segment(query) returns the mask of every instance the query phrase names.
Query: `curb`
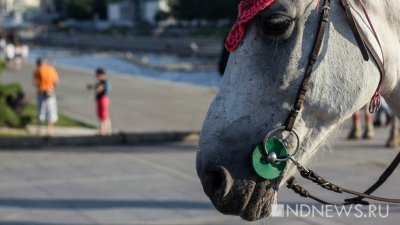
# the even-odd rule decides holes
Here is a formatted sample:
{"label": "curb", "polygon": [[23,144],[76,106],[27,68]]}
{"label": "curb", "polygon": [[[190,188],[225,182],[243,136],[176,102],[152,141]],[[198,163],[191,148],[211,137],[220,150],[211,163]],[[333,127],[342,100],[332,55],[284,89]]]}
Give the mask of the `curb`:
{"label": "curb", "polygon": [[198,135],[200,132],[155,132],[153,133],[121,133],[110,136],[96,136],[74,137],[20,137],[0,138],[0,148],[30,148],[53,147],[80,146],[94,147],[95,146],[129,146],[136,145],[161,143],[176,142],[182,141],[193,135]]}

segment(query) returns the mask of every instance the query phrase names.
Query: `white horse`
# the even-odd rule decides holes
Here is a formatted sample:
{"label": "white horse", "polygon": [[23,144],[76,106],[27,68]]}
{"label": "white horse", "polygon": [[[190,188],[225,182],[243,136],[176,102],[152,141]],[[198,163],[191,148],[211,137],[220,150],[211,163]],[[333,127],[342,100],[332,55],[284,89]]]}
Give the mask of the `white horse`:
{"label": "white horse", "polygon": [[[197,171],[205,192],[218,210],[225,214],[237,215],[246,220],[256,220],[270,216],[271,207],[277,200],[277,192],[282,183],[296,170],[292,164],[286,169],[281,178],[271,181],[260,179],[252,169],[250,157],[254,146],[264,139],[265,135],[274,128],[284,124],[290,111],[299,89],[318,28],[321,6],[317,9],[317,2],[313,0],[280,0],[275,2],[248,23],[245,36],[241,44],[230,56],[220,89],[209,110],[202,129],[197,158]],[[331,0],[329,23],[315,69],[311,79],[304,107],[300,113],[294,128],[298,131],[302,150],[298,160],[303,164],[316,153],[327,138],[343,122],[370,101],[380,81],[380,72],[373,60],[367,61],[363,60],[347,21],[339,0]],[[366,0],[366,6],[382,45],[385,60],[386,76],[382,84],[382,93],[395,115],[400,116],[400,6],[398,0]],[[368,26],[357,0],[350,0],[353,13],[363,32],[380,52],[372,33]]]}

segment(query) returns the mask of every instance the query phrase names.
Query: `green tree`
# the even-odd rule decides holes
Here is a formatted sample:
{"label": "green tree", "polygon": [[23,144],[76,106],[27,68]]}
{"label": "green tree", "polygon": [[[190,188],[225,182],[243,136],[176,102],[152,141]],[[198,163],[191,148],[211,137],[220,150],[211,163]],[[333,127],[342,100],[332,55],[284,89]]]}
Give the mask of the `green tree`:
{"label": "green tree", "polygon": [[93,3],[93,9],[95,13],[99,18],[100,19],[105,20],[103,19],[107,19],[108,15],[107,10],[108,4],[113,2],[117,2],[117,0],[94,0]]}
{"label": "green tree", "polygon": [[163,21],[169,18],[169,13],[165,12],[161,10],[159,10],[156,14],[154,19],[158,22]]}
{"label": "green tree", "polygon": [[171,13],[175,18],[183,20],[195,20],[202,19],[213,20],[224,19],[228,18],[233,19],[237,16],[237,10],[240,0],[169,0],[168,3],[171,9]]}
{"label": "green tree", "polygon": [[238,11],[238,7],[241,0],[231,0],[230,3],[225,4],[225,6],[226,16],[231,19],[236,19],[237,17]]}
{"label": "green tree", "polygon": [[[6,64],[4,60],[0,60],[0,76],[1,74],[6,67]],[[1,0],[0,0],[0,4],[1,2]]]}
{"label": "green tree", "polygon": [[66,12],[66,16],[70,18],[73,18],[79,20],[86,20],[93,19],[94,15],[93,0],[64,0],[65,2]]}
{"label": "green tree", "polygon": [[171,13],[175,18],[183,20],[187,20],[192,21],[190,20],[200,19],[200,13],[199,11],[201,3],[202,0],[169,0],[169,2],[168,3],[171,9]]}
{"label": "green tree", "polygon": [[116,2],[118,0],[63,0],[63,7],[65,7],[64,11],[66,15],[64,16],[71,18],[73,18],[79,20],[89,20],[95,18],[96,16],[100,19],[107,19],[107,8],[108,4],[112,2]]}

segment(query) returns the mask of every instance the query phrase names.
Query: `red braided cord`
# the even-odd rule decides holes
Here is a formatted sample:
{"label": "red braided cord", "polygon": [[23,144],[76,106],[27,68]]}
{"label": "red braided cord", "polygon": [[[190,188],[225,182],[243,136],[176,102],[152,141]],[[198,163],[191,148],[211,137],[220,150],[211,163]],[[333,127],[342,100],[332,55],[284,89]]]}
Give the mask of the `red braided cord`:
{"label": "red braided cord", "polygon": [[[363,1],[362,0],[358,0],[361,6],[365,16],[371,29],[374,36],[380,48],[382,56],[382,61],[384,67],[385,64],[385,59],[383,49],[380,40],[378,36],[375,28],[372,22],[365,5]],[[381,96],[380,92],[382,80],[381,80],[375,93],[371,100],[369,108],[370,113],[373,113],[378,111],[381,105]]]}
{"label": "red braided cord", "polygon": [[384,59],[385,59],[382,46],[380,40],[378,36],[375,28],[370,17],[369,16],[368,12],[364,3],[362,0],[359,0],[359,2],[362,8],[366,18],[373,33],[373,34],[377,41],[381,51],[383,63],[384,63]]}
{"label": "red braided cord", "polygon": [[244,37],[246,30],[245,25],[251,20],[261,11],[268,7],[269,5],[278,0],[242,0],[239,6],[239,13],[238,18],[236,22],[232,28],[226,40],[225,46],[228,51],[232,52],[237,49],[237,48],[242,41]]}
{"label": "red braided cord", "polygon": [[371,100],[369,106],[369,111],[370,113],[374,113],[378,111],[381,106],[381,101],[380,86],[379,86]]}
{"label": "red braided cord", "polygon": [[[247,23],[251,21],[259,12],[265,9],[273,3],[279,0],[242,0],[239,6],[239,14],[236,22],[232,28],[226,40],[225,46],[228,51],[231,52],[235,51],[243,40],[244,36],[246,32],[246,27]],[[320,0],[316,0],[317,2],[317,8],[318,8]]]}

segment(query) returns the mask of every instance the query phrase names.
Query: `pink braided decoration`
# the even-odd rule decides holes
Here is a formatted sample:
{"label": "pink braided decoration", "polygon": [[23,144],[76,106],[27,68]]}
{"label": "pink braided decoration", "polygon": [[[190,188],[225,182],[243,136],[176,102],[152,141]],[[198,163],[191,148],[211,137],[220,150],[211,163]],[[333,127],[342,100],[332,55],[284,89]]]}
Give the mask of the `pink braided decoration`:
{"label": "pink braided decoration", "polygon": [[[273,3],[279,0],[242,0],[239,6],[239,13],[238,18],[236,22],[232,28],[226,40],[225,46],[228,51],[231,52],[235,51],[243,40],[246,30],[246,26],[248,22],[254,18],[259,12],[265,9]],[[317,7],[318,8],[320,0],[315,0],[318,2]]]}
{"label": "pink braided decoration", "polygon": [[225,46],[228,51],[231,52],[235,51],[243,39],[246,31],[245,27],[247,23],[255,17],[258,13],[266,8],[270,5],[276,0],[242,0],[239,6],[239,13],[238,18],[236,22],[232,28],[226,40]]}

